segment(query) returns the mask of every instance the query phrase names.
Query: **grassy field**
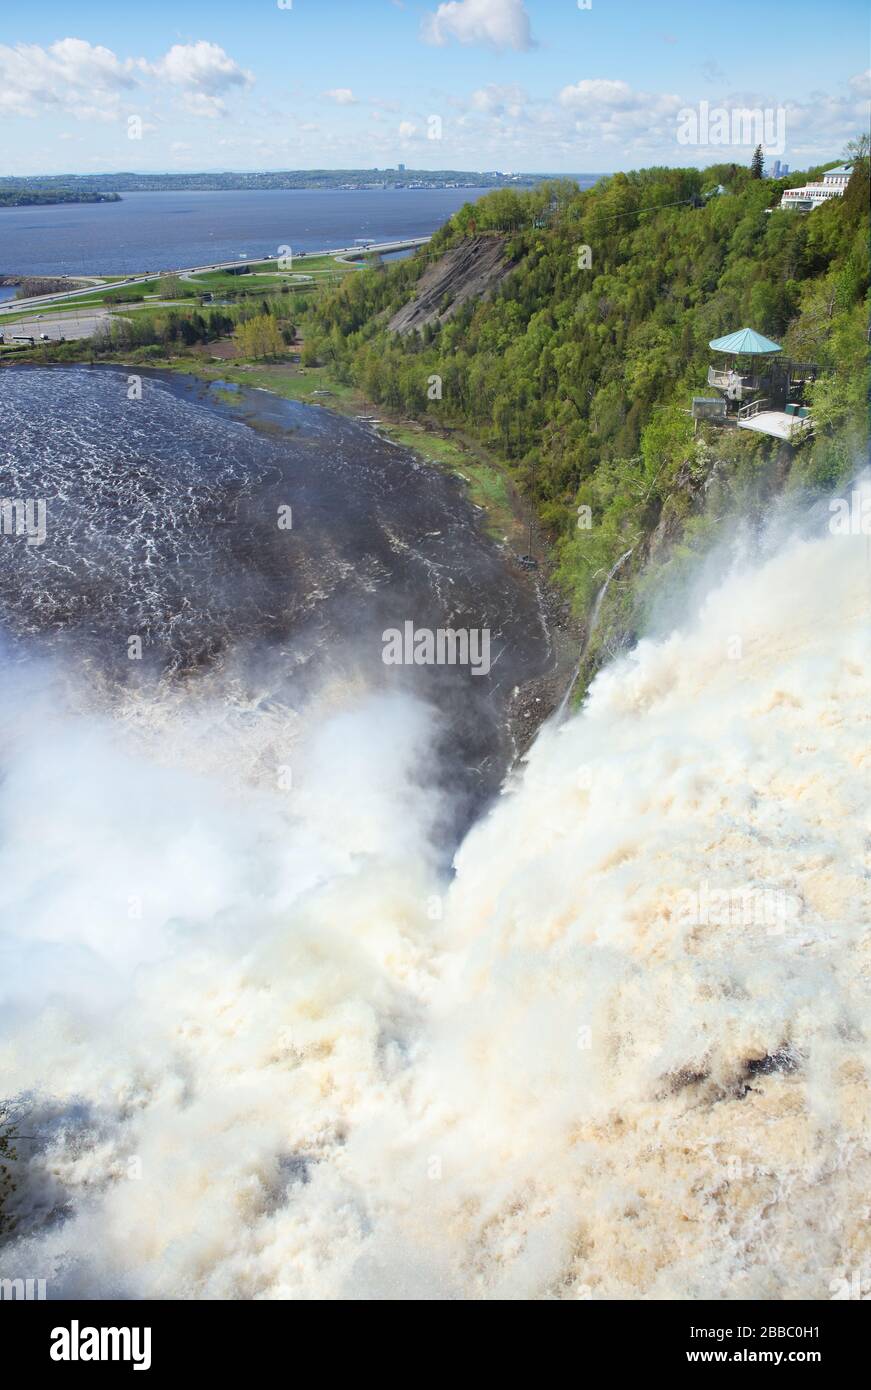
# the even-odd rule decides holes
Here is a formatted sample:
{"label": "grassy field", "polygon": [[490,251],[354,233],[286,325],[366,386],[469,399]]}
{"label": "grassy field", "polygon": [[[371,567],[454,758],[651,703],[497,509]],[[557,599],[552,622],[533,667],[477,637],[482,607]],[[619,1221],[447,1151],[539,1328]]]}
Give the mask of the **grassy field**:
{"label": "grassy field", "polygon": [[[290,291],[302,292],[336,282],[360,267],[363,261],[353,264],[338,261],[332,256],[293,257],[292,270],[279,270],[277,260],[249,262],[247,274],[238,275],[225,271],[205,272],[181,281],[183,298],[193,302],[203,293],[234,295],[276,292],[286,285]],[[155,295],[161,299],[160,279],[140,284],[124,285],[124,277],[102,277],[105,288],[94,287],[92,293],[64,298],[43,307],[22,308],[20,313],[0,315],[0,322],[12,323],[23,317],[103,306],[114,307],[137,304],[146,305]],[[176,282],[181,278],[168,272],[166,278]],[[312,281],[304,280],[296,276],[312,276]]]}
{"label": "grassy field", "polygon": [[191,290],[193,294],[221,292],[263,291],[274,292],[286,284],[290,285],[294,282],[289,274],[278,272],[259,274],[250,272],[243,275],[236,275],[227,271],[204,272],[184,282]]}
{"label": "grassy field", "polygon": [[[310,282],[295,277],[309,274],[308,269],[285,274],[277,273],[260,275],[252,274],[238,277],[224,272],[208,272],[189,281],[183,281],[185,298],[174,302],[191,304],[195,308],[201,293],[236,295],[277,293],[285,284],[290,291],[302,292],[333,279],[337,282],[345,273],[353,273],[353,267],[342,267],[333,262],[334,275],[313,275]],[[150,301],[162,298],[158,281],[127,287],[107,287],[105,291],[96,290],[91,294],[71,297],[28,308],[23,306],[19,312],[0,315],[0,321],[12,322],[19,318],[103,306],[117,309],[135,305],[147,307]]]}
{"label": "grassy field", "polygon": [[[202,272],[187,282],[192,286],[201,286],[210,292],[273,291],[285,284],[292,289],[305,291],[313,283],[322,284],[329,281],[336,281],[353,272],[357,267],[339,262],[331,257],[314,257],[302,259],[295,257],[290,270],[279,270],[276,262],[252,263],[248,272],[243,275],[236,275],[226,271]],[[309,282],[301,277],[312,277]]]}
{"label": "grassy field", "polygon": [[[289,364],[264,364],[252,365],[232,362],[208,364],[193,361],[189,358],[169,358],[164,364],[178,370],[189,370],[208,380],[222,380],[242,386],[266,389],[284,398],[310,404],[321,403],[344,414],[355,414],[363,411],[365,403],[353,387],[337,382],[327,368],[314,367],[302,369]],[[158,367],[164,365],[163,360],[155,360],[150,364]],[[330,392],[320,398],[317,392]]]}
{"label": "grassy field", "polygon": [[[164,297],[167,292],[163,280],[123,286],[114,287],[100,296],[100,302],[109,305],[122,305],[128,303],[141,302],[152,296]],[[171,283],[173,296],[194,300],[199,293],[194,283],[183,280],[178,277],[165,277]]]}
{"label": "grassy field", "polygon": [[57,306],[50,305],[45,307],[0,315],[0,332],[4,332],[7,325],[10,327],[22,320],[34,320],[38,317],[46,317],[62,312],[69,312],[74,308],[86,309],[96,307],[101,302],[88,299]]}
{"label": "grassy field", "polygon": [[[30,322],[42,318],[79,312],[86,314],[95,308],[109,307],[104,299],[100,298],[83,297],[83,298],[20,311],[16,313],[0,315],[0,332],[5,332],[5,325],[12,326],[23,320]],[[109,304],[127,317],[141,313],[148,313],[158,307],[144,299],[126,304]],[[200,307],[197,301],[187,300],[160,300],[160,309],[175,307],[196,309]]]}
{"label": "grassy field", "polygon": [[[372,256],[364,256],[350,264],[331,255],[295,254],[292,258],[292,271],[303,273],[319,273],[329,272],[345,274],[360,267],[367,260],[372,260]],[[253,272],[262,272],[270,268],[276,269],[278,263],[277,259],[270,261],[250,262]]]}
{"label": "grassy field", "polygon": [[[13,322],[20,318],[28,318],[97,307],[108,307],[119,308],[128,305],[147,303],[148,297],[156,294],[160,298],[159,282],[140,285],[135,285],[128,288],[108,287],[104,290],[96,290],[86,295],[79,295],[28,308],[23,304],[16,313],[0,315],[0,331],[4,322]],[[192,288],[190,293],[183,302],[192,303],[196,298],[198,292]]]}
{"label": "grassy field", "polygon": [[518,545],[522,542],[525,532],[507,474],[502,466],[459,432],[435,432],[406,421],[390,422],[383,419],[382,430],[388,437],[418,453],[424,460],[454,473],[466,483],[470,500],[486,514],[486,530],[495,540],[509,540]]}

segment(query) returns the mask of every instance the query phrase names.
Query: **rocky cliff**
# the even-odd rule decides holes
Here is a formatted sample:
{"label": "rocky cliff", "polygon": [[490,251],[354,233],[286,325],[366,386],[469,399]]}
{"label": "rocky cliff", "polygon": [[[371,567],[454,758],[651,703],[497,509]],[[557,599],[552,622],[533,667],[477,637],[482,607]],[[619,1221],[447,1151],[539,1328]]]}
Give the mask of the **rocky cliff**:
{"label": "rocky cliff", "polygon": [[393,315],[388,326],[391,331],[404,335],[421,330],[427,323],[443,323],[452,317],[469,299],[487,297],[514,266],[508,257],[504,239],[496,235],[480,235],[467,239],[449,251],[425,271],[418,283],[416,296]]}

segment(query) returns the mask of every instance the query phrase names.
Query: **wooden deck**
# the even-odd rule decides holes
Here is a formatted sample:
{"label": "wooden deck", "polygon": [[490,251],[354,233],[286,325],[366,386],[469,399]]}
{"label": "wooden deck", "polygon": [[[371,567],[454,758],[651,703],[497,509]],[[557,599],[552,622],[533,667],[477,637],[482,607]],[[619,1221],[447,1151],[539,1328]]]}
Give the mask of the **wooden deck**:
{"label": "wooden deck", "polygon": [[810,420],[806,418],[802,419],[781,411],[761,411],[747,418],[737,420],[738,428],[761,433],[790,442],[796,443],[806,435],[810,427]]}

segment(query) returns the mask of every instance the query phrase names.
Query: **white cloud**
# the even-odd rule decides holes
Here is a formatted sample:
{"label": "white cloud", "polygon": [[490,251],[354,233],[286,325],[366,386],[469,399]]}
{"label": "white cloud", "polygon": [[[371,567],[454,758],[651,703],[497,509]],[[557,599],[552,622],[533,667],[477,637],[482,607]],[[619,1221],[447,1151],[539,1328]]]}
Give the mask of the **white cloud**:
{"label": "white cloud", "polygon": [[503,86],[489,83],[488,86],[472,92],[471,101],[472,110],[486,114],[497,116],[507,115],[516,120],[523,116],[527,98],[524,90],[515,84]]}
{"label": "white cloud", "polygon": [[7,114],[33,117],[45,108],[56,108],[79,118],[94,116],[103,119],[115,119],[118,113],[119,93],[135,85],[134,69],[138,65],[132,60],[121,61],[111,50],[101,46],[93,46],[81,39],[65,38],[46,48],[36,45],[0,46],[0,109]]}
{"label": "white cloud", "polygon": [[417,127],[414,123],[407,121],[402,121],[399,126],[399,135],[402,140],[410,140],[414,138],[417,132]]}
{"label": "white cloud", "polygon": [[180,94],[180,102],[183,109],[186,113],[197,118],[214,119],[225,114],[226,107],[222,98],[201,92],[191,91],[186,91]]}
{"label": "white cloud", "polygon": [[324,92],[322,96],[340,106],[346,106],[356,104],[356,99],[351,88],[336,88]]}
{"label": "white cloud", "polygon": [[157,77],[182,90],[183,105],[189,113],[198,116],[213,117],[223,114],[225,109],[223,96],[234,88],[245,88],[253,83],[253,75],[240,67],[219,45],[200,40],[192,44],[174,45],[151,70]]}
{"label": "white cloud", "polygon": [[154,65],[143,58],[120,59],[112,50],[75,38],[64,38],[45,48],[35,45],[0,46],[0,110],[6,114],[33,117],[55,109],[82,119],[113,121],[122,118],[122,98],[136,91],[140,93],[146,81],[156,79],[180,90],[185,108],[194,115],[213,116],[223,113],[223,95],[231,89],[247,87],[254,79],[217,45],[205,41],[174,46]]}
{"label": "white cloud", "polygon": [[[122,63],[111,50],[101,46],[92,46],[82,39],[68,38],[54,43],[49,51],[54,74],[67,83],[86,86],[92,90],[107,90],[134,85],[130,70],[133,65],[132,59]],[[33,53],[44,52],[34,45],[29,51]]]}
{"label": "white cloud", "polygon": [[683,102],[678,95],[669,93],[651,93],[634,89],[623,80],[594,78],[583,80],[563,88],[559,95],[559,105],[573,116],[574,136],[591,149],[595,144],[623,149],[630,160],[637,150],[639,158],[644,151],[676,146],[676,119]]}
{"label": "white cloud", "polygon": [[560,93],[560,103],[565,107],[593,111],[611,109],[624,110],[637,108],[643,101],[643,94],[634,91],[625,81],[605,79],[585,79],[573,85],[566,86]]}
{"label": "white cloud", "polygon": [[423,22],[422,34],[426,42],[440,46],[455,40],[463,44],[485,44],[499,49],[508,48],[524,52],[534,46],[529,18],[522,0],[450,0],[439,5],[435,13],[427,15]]}
{"label": "white cloud", "polygon": [[871,97],[871,67],[863,72],[855,75],[850,80],[850,86],[857,96],[862,97]]}

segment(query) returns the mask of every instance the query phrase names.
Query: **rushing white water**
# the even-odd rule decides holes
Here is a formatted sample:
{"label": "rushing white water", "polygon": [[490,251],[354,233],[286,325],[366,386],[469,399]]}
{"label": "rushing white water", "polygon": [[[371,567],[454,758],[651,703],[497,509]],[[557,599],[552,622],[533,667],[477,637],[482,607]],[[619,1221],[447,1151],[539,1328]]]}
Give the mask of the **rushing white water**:
{"label": "rushing white water", "polygon": [[[733,567],[667,639],[647,642],[597,677],[582,713],[542,732],[519,779],[462,844],[451,885],[437,883],[428,846],[437,809],[424,788],[432,718],[406,698],[326,693],[314,727],[285,727],[282,715],[247,717],[208,697],[101,720],[74,712],[44,671],[4,709],[0,889],[5,923],[0,1093],[23,1095],[15,1239],[1,1254],[3,1277],[46,1277],[51,1294],[266,1298],[837,1297],[842,1277],[868,1278],[869,1107],[867,1022],[871,901],[871,578],[867,538],[825,533],[784,542],[765,561]],[[293,739],[294,789],[287,794],[265,775]]]}

